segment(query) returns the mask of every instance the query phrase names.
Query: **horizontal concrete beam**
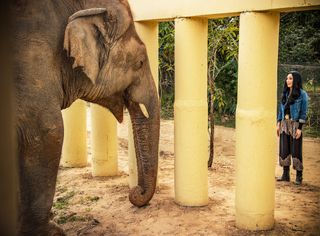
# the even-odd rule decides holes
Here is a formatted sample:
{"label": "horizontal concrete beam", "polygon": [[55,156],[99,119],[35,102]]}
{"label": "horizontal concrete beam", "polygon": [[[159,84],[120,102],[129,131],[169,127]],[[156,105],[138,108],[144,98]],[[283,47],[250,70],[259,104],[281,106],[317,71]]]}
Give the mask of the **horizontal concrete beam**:
{"label": "horizontal concrete beam", "polygon": [[320,9],[320,0],[240,0],[185,0],[129,0],[135,21],[142,21],[155,20],[160,21],[171,20],[175,18],[186,17],[195,17],[218,18],[238,15],[242,12],[251,11],[276,11],[280,12],[299,11],[305,10]]}

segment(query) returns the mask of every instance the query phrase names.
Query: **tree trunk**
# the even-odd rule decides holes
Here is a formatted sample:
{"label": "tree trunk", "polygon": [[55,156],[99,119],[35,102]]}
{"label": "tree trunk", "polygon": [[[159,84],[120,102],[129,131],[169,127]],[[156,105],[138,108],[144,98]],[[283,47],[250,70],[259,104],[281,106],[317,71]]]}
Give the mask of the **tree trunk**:
{"label": "tree trunk", "polygon": [[210,101],[209,118],[209,122],[210,146],[209,157],[208,164],[208,168],[211,168],[212,166],[214,155],[214,105],[213,101],[214,91],[215,71],[216,67],[216,57],[217,51],[214,51],[213,56],[213,62],[212,75],[209,74],[209,81],[210,97]]}
{"label": "tree trunk", "polygon": [[213,56],[213,62],[212,75],[208,77],[209,80],[208,85],[209,83],[210,96],[209,100],[210,98],[209,106],[210,104],[209,115],[209,125],[210,143],[210,147],[208,164],[208,168],[211,168],[213,163],[214,153],[214,104],[213,100],[214,96],[214,85],[215,79],[216,59],[216,55],[217,51],[215,49]]}
{"label": "tree trunk", "polygon": [[[211,168],[213,163],[214,153],[214,106],[213,99],[213,95],[211,92],[210,97],[210,107],[209,122],[210,146],[209,157],[208,164],[208,168]],[[214,83],[211,83],[212,87],[211,86],[212,91],[211,89],[212,92],[214,88]]]}

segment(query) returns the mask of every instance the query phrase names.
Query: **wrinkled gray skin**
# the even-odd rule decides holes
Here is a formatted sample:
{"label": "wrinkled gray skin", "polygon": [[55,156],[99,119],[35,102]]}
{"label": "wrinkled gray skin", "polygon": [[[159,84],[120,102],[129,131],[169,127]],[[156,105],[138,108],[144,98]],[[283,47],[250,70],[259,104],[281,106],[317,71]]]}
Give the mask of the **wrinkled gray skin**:
{"label": "wrinkled gray skin", "polygon": [[[129,198],[132,203],[137,206],[142,206],[148,203],[154,194],[156,182],[158,159],[159,125],[159,106],[157,94],[150,69],[145,47],[136,33],[129,7],[126,1],[116,0],[95,1],[91,0],[16,0],[12,6],[14,17],[14,47],[13,51],[15,77],[18,150],[19,166],[19,235],[63,235],[63,231],[50,221],[50,210],[52,206],[63,139],[63,126],[61,110],[68,107],[78,98],[98,104],[109,109],[121,123],[124,106],[128,108],[133,125],[134,136],[138,167],[138,186],[130,191]],[[139,105],[143,103],[149,115],[144,115]],[[79,10],[91,8],[85,12]]]}

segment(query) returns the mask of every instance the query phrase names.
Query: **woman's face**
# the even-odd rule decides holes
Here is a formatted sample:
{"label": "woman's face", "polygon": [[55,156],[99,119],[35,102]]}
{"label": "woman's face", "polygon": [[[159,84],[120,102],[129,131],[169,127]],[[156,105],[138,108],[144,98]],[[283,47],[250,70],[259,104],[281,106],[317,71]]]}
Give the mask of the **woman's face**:
{"label": "woman's face", "polygon": [[286,81],[287,85],[288,88],[292,88],[293,84],[293,78],[292,74],[288,74],[287,77]]}

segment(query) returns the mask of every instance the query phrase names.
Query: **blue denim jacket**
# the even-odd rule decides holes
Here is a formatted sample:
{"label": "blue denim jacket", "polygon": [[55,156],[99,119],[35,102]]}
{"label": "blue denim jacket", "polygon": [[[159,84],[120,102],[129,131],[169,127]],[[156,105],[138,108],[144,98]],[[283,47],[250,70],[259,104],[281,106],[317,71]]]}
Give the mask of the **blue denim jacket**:
{"label": "blue denim jacket", "polygon": [[[291,119],[295,121],[299,121],[301,123],[305,123],[307,119],[308,100],[308,96],[306,92],[304,90],[300,89],[300,96],[295,100],[294,104],[290,105],[290,115]],[[285,120],[284,119],[284,106],[281,101],[278,114],[277,121]]]}

